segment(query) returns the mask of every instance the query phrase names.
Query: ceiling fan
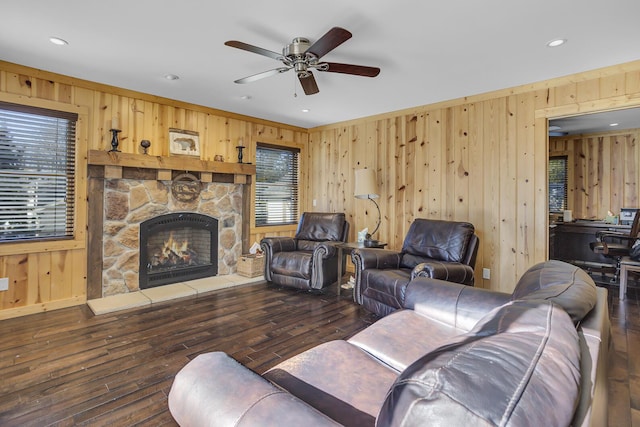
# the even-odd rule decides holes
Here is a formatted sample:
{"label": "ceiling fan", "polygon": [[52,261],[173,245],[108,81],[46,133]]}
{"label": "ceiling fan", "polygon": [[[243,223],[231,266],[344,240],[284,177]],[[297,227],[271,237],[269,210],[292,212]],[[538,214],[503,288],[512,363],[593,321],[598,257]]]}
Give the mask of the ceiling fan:
{"label": "ceiling fan", "polygon": [[311,95],[319,92],[318,86],[311,70],[314,69],[321,72],[330,72],[348,74],[369,77],[376,77],[380,72],[380,68],[367,66],[319,61],[322,57],[353,36],[350,32],[340,27],[333,27],[312,45],[307,38],[297,37],[289,44],[283,47],[282,54],[242,42],[233,40],[225,42],[225,45],[269,57],[282,62],[284,66],[239,79],[234,83],[249,83],[270,76],[285,72],[294,69],[306,95]]}

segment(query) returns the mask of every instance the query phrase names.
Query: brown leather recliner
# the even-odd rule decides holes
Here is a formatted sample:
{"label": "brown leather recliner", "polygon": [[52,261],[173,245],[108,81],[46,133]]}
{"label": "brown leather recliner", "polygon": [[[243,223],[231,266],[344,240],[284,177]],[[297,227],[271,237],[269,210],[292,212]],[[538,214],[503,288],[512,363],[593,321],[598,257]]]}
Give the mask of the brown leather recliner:
{"label": "brown leather recliner", "polygon": [[441,220],[423,219],[416,219],[411,225],[404,241],[401,251],[367,248],[354,250],[351,255],[356,271],[354,293],[354,300],[379,316],[385,316],[396,310],[404,307],[406,288],[410,281],[417,277],[429,277],[472,286],[474,282],[474,269],[479,241],[472,223]]}
{"label": "brown leather recliner", "polygon": [[327,213],[307,212],[302,214],[295,237],[269,237],[261,239],[261,246],[265,255],[265,279],[277,285],[293,287],[301,289],[310,289],[319,290],[337,281],[338,261],[343,262],[343,272],[345,260],[338,260],[338,252],[334,244],[347,241],[350,224],[346,221],[344,213]]}

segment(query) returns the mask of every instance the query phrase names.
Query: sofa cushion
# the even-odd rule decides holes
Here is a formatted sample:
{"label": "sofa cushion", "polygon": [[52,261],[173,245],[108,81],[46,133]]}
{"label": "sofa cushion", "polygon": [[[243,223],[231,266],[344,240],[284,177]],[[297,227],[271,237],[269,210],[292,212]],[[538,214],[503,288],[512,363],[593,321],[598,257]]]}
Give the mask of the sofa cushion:
{"label": "sofa cushion", "polygon": [[368,269],[362,271],[361,281],[363,282],[363,297],[373,299],[395,309],[402,309],[405,298],[406,288],[411,279],[411,270],[407,269],[391,269],[387,270],[375,269]]}
{"label": "sofa cushion", "polygon": [[306,251],[298,251],[296,252],[276,252],[273,256],[271,263],[271,269],[272,273],[291,277],[309,279],[311,274],[312,252]]}
{"label": "sofa cushion", "polygon": [[580,348],[577,332],[570,318],[559,306],[547,301],[514,301],[501,306],[484,317],[472,331],[457,338],[421,358],[402,372],[390,390],[377,420],[378,425],[423,425],[424,420],[438,420],[438,425],[565,426],[571,422],[578,398],[580,375]]}
{"label": "sofa cushion", "polygon": [[398,372],[380,363],[368,354],[357,347],[344,341],[335,340],[316,346],[283,362],[266,372],[263,376],[267,379],[341,424],[345,425],[372,426],[386,396],[386,392],[396,379]]}
{"label": "sofa cushion", "polygon": [[549,300],[561,306],[571,317],[574,323],[580,322],[595,306],[597,299],[596,285],[590,276],[580,268],[562,261],[550,260],[535,265],[526,271],[518,282],[512,296],[512,300]]}
{"label": "sofa cushion", "polygon": [[424,262],[423,257],[448,262],[463,262],[471,239],[475,231],[474,227],[471,223],[440,220],[422,219],[418,218],[411,224],[403,244],[402,252],[418,256],[415,264],[411,265],[413,260],[403,260],[404,266],[408,268],[412,268],[420,262]]}
{"label": "sofa cushion", "polygon": [[395,369],[399,373],[422,356],[435,349],[452,338],[465,332],[451,325],[434,321],[411,310],[398,310],[372,324],[349,339],[348,342],[361,348],[382,362]]}

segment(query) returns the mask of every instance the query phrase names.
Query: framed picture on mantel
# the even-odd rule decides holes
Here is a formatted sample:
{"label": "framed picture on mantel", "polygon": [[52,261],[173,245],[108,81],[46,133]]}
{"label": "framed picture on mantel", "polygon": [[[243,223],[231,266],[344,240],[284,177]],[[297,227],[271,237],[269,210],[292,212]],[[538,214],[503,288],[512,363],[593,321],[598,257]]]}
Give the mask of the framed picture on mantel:
{"label": "framed picture on mantel", "polygon": [[198,132],[178,129],[170,128],[169,133],[170,154],[177,155],[200,156],[200,151],[199,136]]}

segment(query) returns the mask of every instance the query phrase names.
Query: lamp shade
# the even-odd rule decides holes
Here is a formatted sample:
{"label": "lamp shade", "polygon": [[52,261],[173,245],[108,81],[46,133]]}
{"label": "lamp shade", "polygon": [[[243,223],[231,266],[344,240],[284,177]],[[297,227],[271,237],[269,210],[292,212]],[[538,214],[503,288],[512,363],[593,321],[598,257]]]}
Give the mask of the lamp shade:
{"label": "lamp shade", "polygon": [[354,194],[356,198],[365,199],[371,199],[379,197],[376,181],[375,173],[373,169],[360,169],[355,171],[355,189]]}

